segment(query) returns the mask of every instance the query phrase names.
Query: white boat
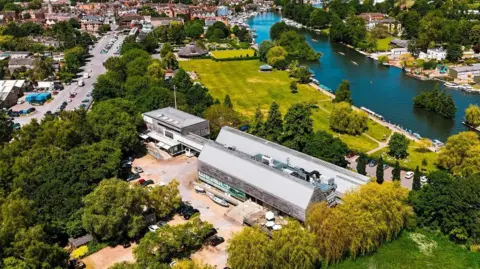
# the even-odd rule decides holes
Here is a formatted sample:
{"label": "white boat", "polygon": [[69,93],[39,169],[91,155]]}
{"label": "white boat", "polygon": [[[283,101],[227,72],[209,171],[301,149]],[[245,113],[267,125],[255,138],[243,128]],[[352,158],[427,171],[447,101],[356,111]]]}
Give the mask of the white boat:
{"label": "white boat", "polygon": [[353,64],[358,66],[358,63],[354,61],[351,61]]}
{"label": "white boat", "polygon": [[339,54],[344,56],[345,54],[346,53],[340,52],[338,52]]}
{"label": "white boat", "polygon": [[213,199],[211,200],[218,204],[222,206],[227,207],[229,206],[228,202],[227,202],[223,199],[216,196],[214,196],[209,198]]}
{"label": "white boat", "polygon": [[205,193],[205,189],[199,186],[195,185],[194,188],[197,193]]}
{"label": "white boat", "polygon": [[449,88],[459,88],[460,86],[454,83],[447,82],[446,81],[444,85]]}

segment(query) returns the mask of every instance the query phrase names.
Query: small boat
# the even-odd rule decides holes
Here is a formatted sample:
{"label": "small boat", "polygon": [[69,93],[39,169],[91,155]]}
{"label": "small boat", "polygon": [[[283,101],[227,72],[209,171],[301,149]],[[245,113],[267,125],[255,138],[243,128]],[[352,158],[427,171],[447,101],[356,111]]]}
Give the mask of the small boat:
{"label": "small boat", "polygon": [[446,81],[444,85],[449,88],[459,88],[460,86],[454,83],[447,82]]}
{"label": "small boat", "polygon": [[350,61],[355,65],[358,65],[358,63],[354,61]]}
{"label": "small boat", "polygon": [[339,54],[344,56],[345,54],[346,53],[340,52],[338,52]]}
{"label": "small boat", "polygon": [[313,43],[314,42],[319,42],[317,41],[319,40],[315,39],[312,38]]}
{"label": "small boat", "polygon": [[205,193],[205,189],[199,186],[195,185],[194,188],[197,193]]}
{"label": "small boat", "polygon": [[218,204],[222,206],[227,207],[229,206],[228,202],[227,202],[223,199],[216,196],[213,196],[209,198],[213,199],[211,200]]}
{"label": "small boat", "polygon": [[318,80],[314,78],[309,79],[312,80],[310,81],[317,85],[319,85],[320,84]]}
{"label": "small boat", "polygon": [[417,133],[413,133],[413,136],[418,139],[419,139],[423,138]]}
{"label": "small boat", "polygon": [[382,65],[388,67],[391,65],[387,62],[382,63]]}

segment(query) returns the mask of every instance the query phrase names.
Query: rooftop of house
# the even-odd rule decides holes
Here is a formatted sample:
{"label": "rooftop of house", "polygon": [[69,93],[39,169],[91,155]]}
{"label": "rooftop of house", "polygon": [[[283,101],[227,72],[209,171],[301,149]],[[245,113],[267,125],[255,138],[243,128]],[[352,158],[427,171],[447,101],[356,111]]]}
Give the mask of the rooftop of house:
{"label": "rooftop of house", "polygon": [[168,125],[176,127],[180,129],[206,121],[205,119],[196,116],[182,111],[171,107],[166,107],[168,108],[164,108],[144,113],[142,115],[153,118]]}
{"label": "rooftop of house", "polygon": [[480,64],[473,64],[473,65],[457,67],[452,67],[449,69],[455,70],[457,72],[465,72],[480,71]]}
{"label": "rooftop of house", "polygon": [[25,84],[25,80],[0,80],[0,101],[1,101],[5,100],[14,87],[18,87],[21,88]]}

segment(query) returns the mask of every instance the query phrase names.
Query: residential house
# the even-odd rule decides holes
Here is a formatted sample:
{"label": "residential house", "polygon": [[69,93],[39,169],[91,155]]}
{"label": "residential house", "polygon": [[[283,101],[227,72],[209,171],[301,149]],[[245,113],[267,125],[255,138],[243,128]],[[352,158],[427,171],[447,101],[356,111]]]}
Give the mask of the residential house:
{"label": "residential house", "polygon": [[182,23],[183,25],[184,21],[183,18],[179,18],[175,17],[174,18],[166,17],[154,17],[150,18],[150,20],[151,23],[154,28],[161,26],[168,26],[173,22]]}
{"label": "residential house", "polygon": [[394,46],[398,48],[408,48],[408,46],[409,40],[403,40],[395,38],[390,41],[390,45]]}
{"label": "residential house", "polygon": [[10,58],[11,59],[22,59],[27,58],[31,56],[31,53],[27,51],[9,51],[5,52]]}
{"label": "residential house", "polygon": [[446,50],[445,50],[442,48],[436,48],[432,49],[427,49],[427,52],[420,52],[420,53],[418,58],[426,60],[435,60],[440,61],[445,59],[447,54]]}
{"label": "residential house", "polygon": [[8,69],[10,73],[12,73],[17,69],[24,67],[28,69],[33,69],[34,59],[35,58],[10,58],[8,62]]}
{"label": "residential house", "polygon": [[43,45],[47,47],[59,48],[61,45],[60,41],[57,40],[51,37],[41,36],[37,36],[35,37],[31,37],[32,42],[38,43]]}
{"label": "residential house", "polygon": [[26,84],[25,80],[0,80],[0,107],[5,108],[9,108],[17,103],[19,97],[23,96],[23,94],[25,90]]}
{"label": "residential house", "polygon": [[202,19],[214,17],[216,16],[216,13],[217,7],[190,7],[190,18],[192,19],[199,18],[197,19]]}
{"label": "residential house", "polygon": [[83,30],[89,32],[98,32],[100,28],[104,23],[104,18],[103,16],[93,15],[85,15],[87,16],[83,16],[80,21],[82,31]]}
{"label": "residential house", "polygon": [[391,49],[391,56],[393,56],[395,58],[399,57],[400,55],[408,53],[408,49],[406,48],[395,48]]}
{"label": "residential house", "polygon": [[469,65],[458,67],[453,67],[449,68],[449,76],[453,78],[458,79],[467,80],[474,79],[474,77],[480,76],[480,64],[472,64],[474,65]]}

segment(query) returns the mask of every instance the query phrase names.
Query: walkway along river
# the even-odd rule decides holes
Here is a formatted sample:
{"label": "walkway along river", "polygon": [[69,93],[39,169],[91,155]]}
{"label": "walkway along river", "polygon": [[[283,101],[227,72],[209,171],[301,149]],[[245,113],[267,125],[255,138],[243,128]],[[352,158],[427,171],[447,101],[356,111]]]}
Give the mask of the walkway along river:
{"label": "walkway along river", "polygon": [[[385,120],[425,137],[432,139],[438,139],[445,142],[447,137],[467,129],[462,124],[465,109],[471,104],[480,104],[480,95],[476,95],[447,89],[448,93],[452,95],[457,107],[457,112],[454,120],[447,120],[434,113],[413,107],[413,98],[422,91],[433,89],[436,83],[432,81],[421,81],[407,76],[398,68],[383,66],[359,53],[340,44],[330,42],[328,37],[318,35],[309,31],[300,30],[314,50],[323,54],[319,62],[305,62],[315,74],[315,78],[322,84],[334,90],[336,89],[341,80],[346,79],[350,81],[354,104],[358,107],[364,106],[383,116]],[[250,18],[248,22],[251,28],[255,29],[257,34],[256,40],[258,44],[264,40],[268,40],[270,27],[275,23],[281,21],[281,16],[275,13],[262,13]]]}

